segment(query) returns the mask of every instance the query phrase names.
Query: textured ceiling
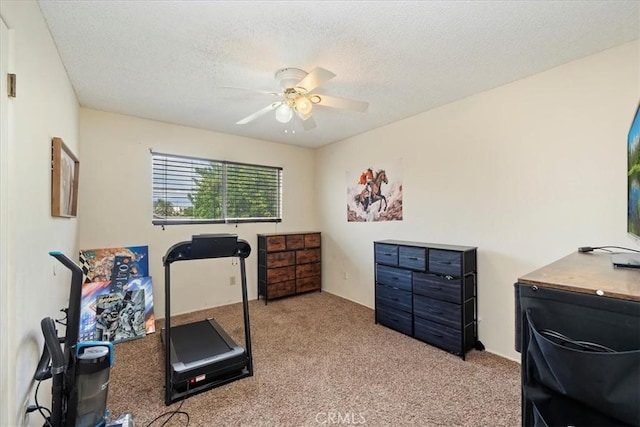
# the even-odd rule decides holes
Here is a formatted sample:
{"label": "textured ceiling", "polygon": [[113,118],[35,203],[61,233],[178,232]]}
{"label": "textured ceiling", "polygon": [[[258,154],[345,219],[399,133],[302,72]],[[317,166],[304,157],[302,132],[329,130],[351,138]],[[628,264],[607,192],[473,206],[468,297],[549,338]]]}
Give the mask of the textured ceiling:
{"label": "textured ceiling", "polygon": [[[640,37],[640,1],[228,1],[40,1],[40,6],[82,106],[226,133],[309,147],[325,145],[551,68]],[[305,132],[297,119],[286,125],[276,122],[274,111],[248,124],[239,126],[235,122],[275,101],[272,95],[222,86],[272,91],[277,89],[274,73],[285,66],[310,70],[320,66],[338,75],[318,88],[317,93],[370,102],[366,113],[317,107],[313,111],[317,128]]]}

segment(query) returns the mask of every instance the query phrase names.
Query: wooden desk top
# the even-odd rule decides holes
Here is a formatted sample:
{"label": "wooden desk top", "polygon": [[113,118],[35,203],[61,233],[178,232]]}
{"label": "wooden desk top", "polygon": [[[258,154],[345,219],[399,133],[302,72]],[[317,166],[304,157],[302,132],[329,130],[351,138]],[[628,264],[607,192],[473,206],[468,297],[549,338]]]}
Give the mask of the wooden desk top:
{"label": "wooden desk top", "polygon": [[518,279],[518,283],[535,285],[541,287],[552,288],[590,294],[600,294],[596,291],[602,291],[601,296],[629,300],[640,301],[640,269],[626,268],[614,268],[609,253],[585,253],[575,252],[548,265],[532,272]]}

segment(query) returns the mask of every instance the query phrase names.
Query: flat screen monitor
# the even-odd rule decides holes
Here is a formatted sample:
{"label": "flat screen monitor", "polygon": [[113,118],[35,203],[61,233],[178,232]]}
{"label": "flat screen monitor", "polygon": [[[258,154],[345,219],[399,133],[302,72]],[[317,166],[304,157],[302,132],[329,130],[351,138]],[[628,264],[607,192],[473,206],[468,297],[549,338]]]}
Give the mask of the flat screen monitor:
{"label": "flat screen monitor", "polygon": [[[628,133],[627,144],[627,229],[628,234],[637,244],[640,249],[640,104],[637,108]],[[629,267],[640,268],[640,253],[612,254],[614,265],[617,267]]]}
{"label": "flat screen monitor", "polygon": [[627,149],[627,161],[628,203],[627,232],[640,243],[640,105],[636,111],[628,134]]}

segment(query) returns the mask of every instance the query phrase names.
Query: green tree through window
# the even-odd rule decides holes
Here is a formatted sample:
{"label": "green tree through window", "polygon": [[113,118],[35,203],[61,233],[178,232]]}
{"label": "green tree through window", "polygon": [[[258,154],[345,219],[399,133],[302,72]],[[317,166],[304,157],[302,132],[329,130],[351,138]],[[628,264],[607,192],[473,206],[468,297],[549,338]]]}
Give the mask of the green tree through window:
{"label": "green tree through window", "polygon": [[173,215],[173,204],[163,199],[154,200],[153,209],[154,207],[154,216],[158,215],[164,217]]}
{"label": "green tree through window", "polygon": [[222,165],[218,164],[212,164],[205,167],[196,167],[194,180],[195,188],[195,192],[187,195],[192,207],[192,215],[194,218],[207,219],[212,219],[223,218],[223,200]]}

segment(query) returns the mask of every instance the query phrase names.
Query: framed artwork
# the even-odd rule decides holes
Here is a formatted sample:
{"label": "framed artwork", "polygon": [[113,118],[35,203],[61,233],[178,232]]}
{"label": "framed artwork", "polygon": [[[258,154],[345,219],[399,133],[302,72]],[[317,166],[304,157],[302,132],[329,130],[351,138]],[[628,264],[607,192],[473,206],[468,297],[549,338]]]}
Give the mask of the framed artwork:
{"label": "framed artwork", "polygon": [[71,151],[64,143],[61,138],[54,137],[52,140],[52,187],[51,212],[52,216],[61,217],[75,217],[77,213],[77,206],[79,171],[79,161]]}

